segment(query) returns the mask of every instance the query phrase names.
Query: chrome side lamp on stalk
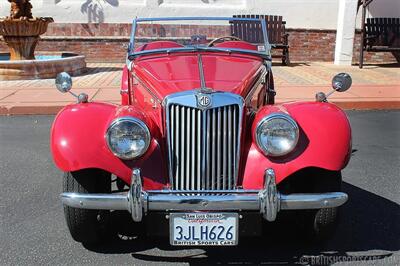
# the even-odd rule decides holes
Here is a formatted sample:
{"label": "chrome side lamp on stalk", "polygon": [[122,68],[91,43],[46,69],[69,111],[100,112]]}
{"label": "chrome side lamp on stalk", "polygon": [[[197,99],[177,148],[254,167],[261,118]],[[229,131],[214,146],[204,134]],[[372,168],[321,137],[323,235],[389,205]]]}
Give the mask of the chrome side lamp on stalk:
{"label": "chrome side lamp on stalk", "polygon": [[350,75],[346,73],[340,73],[336,75],[335,75],[333,79],[332,80],[332,88],[334,89],[326,94],[322,92],[318,92],[316,95],[316,101],[321,102],[327,102],[327,98],[332,94],[337,91],[338,92],[342,92],[346,91],[351,87],[352,83],[352,79]]}
{"label": "chrome side lamp on stalk", "polygon": [[81,93],[78,95],[70,91],[72,87],[72,81],[71,77],[68,73],[64,72],[60,72],[62,73],[57,74],[55,82],[57,88],[60,92],[64,93],[68,92],[76,98],[78,103],[87,103],[88,101],[88,95],[85,93]]}

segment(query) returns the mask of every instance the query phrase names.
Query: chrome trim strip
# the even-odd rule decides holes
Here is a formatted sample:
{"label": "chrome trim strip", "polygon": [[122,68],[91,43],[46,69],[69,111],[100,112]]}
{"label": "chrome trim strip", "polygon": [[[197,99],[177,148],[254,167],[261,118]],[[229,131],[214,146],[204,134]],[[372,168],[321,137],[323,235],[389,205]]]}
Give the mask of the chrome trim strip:
{"label": "chrome trim strip", "polygon": [[200,84],[201,89],[207,89],[206,84],[204,73],[204,70],[202,60],[202,56],[199,52],[198,57],[198,66],[199,70]]}
{"label": "chrome trim strip", "polygon": [[325,193],[312,193],[292,194],[286,195],[281,193],[279,197],[280,205],[280,210],[291,210],[312,209],[331,208],[338,207],[344,204],[348,199],[348,194],[341,192],[329,192]]}
{"label": "chrome trim strip", "polygon": [[87,194],[71,192],[65,192],[61,194],[61,200],[63,204],[74,208],[87,209],[110,210],[129,210],[130,208],[129,206],[128,193],[118,194]]}
{"label": "chrome trim strip", "polygon": [[267,72],[267,69],[265,65],[262,65],[258,71],[256,75],[259,75],[258,79],[256,81],[246,96],[245,101],[246,105],[250,106],[250,105],[252,98],[253,97],[255,92],[258,87],[263,81]]}
{"label": "chrome trim strip", "polygon": [[162,102],[162,100],[151,90],[147,84],[140,79],[134,72],[131,72],[133,77],[138,81],[139,84],[143,86],[146,91],[156,100],[157,100],[160,105]]}

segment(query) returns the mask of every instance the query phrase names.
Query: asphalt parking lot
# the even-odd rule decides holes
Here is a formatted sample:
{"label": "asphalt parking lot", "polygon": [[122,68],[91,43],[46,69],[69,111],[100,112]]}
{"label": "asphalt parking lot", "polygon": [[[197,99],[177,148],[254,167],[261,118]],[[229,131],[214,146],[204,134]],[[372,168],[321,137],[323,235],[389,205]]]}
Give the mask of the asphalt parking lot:
{"label": "asphalt parking lot", "polygon": [[261,239],[243,239],[238,247],[230,248],[172,248],[163,240],[155,241],[141,237],[119,238],[99,247],[85,247],[73,241],[67,230],[59,197],[62,187],[61,174],[53,164],[49,149],[49,131],[53,116],[0,116],[0,265],[162,265],[169,264],[192,265],[215,264],[249,265],[258,264],[274,265],[278,264],[349,265],[400,265],[400,259],[400,117],[400,111],[348,111],[353,131],[353,155],[349,166],[343,171],[344,189],[350,196],[349,202],[343,207],[341,219],[337,233],[333,239],[323,245],[309,244],[288,234],[285,227],[279,227],[273,235],[265,236]]}

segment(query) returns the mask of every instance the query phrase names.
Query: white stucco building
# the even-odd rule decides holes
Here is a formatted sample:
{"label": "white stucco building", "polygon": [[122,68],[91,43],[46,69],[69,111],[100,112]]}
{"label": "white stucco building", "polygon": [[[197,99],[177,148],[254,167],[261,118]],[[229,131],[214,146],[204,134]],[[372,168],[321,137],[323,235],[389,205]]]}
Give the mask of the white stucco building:
{"label": "white stucco building", "polygon": [[[360,12],[358,12],[358,0],[30,0],[34,7],[33,12],[35,16],[52,16],[57,23],[128,23],[135,17],[196,16],[231,16],[235,14],[257,14],[282,15],[287,22],[286,27],[292,29],[301,29],[332,30],[336,31],[335,64],[350,64],[352,60],[353,47],[355,29],[361,26]],[[400,0],[375,0],[370,6],[366,16],[373,17],[400,17]],[[0,16],[8,15],[10,3],[3,0],[0,4]]]}

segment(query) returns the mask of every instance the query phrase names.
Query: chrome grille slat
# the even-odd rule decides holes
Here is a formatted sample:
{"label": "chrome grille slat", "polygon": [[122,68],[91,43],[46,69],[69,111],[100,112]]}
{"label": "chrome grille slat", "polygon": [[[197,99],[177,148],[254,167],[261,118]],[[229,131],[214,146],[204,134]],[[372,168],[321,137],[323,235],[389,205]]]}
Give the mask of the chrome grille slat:
{"label": "chrome grille slat", "polygon": [[[228,146],[227,139],[227,113],[226,108],[228,107],[223,107],[223,135],[223,139],[222,143],[223,147],[223,156],[222,160],[223,162],[222,171],[222,175],[223,177],[227,177],[227,155],[228,157],[227,150],[227,144]],[[222,187],[225,188],[227,184],[227,180],[229,177],[227,178],[222,178]]]}
{"label": "chrome grille slat", "polygon": [[[221,151],[222,147],[221,142],[221,130],[217,130],[217,155],[216,162],[218,161],[220,162],[221,160]],[[216,164],[217,169],[216,176],[217,190],[219,190],[221,189],[220,185],[221,167],[220,163],[217,163]],[[219,107],[217,110],[217,128],[221,128],[221,111]]]}
{"label": "chrome grille slat", "polygon": [[[176,145],[172,145],[172,146],[174,149],[173,156],[174,154],[174,161],[176,161],[176,171],[175,175],[178,176],[180,175],[180,168],[179,161],[175,159],[179,158],[179,127],[175,126],[178,125],[180,123],[179,108],[179,106],[177,106],[172,108],[175,115],[176,115],[176,119],[175,124],[172,120],[171,122],[173,123],[173,127],[175,128],[175,139],[171,141]],[[173,180],[176,181],[171,185],[174,186],[179,187],[179,178]],[[171,134],[173,137],[172,131]]]}
{"label": "chrome grille slat", "polygon": [[[200,158],[201,156],[201,149],[199,148],[201,143],[201,110],[197,110],[197,147],[196,145],[197,151],[197,158]],[[199,163],[197,163],[197,172],[198,190],[202,189],[201,188],[201,164]]]}
{"label": "chrome grille slat", "polygon": [[231,114],[231,106],[226,107],[229,109],[227,110],[228,116],[228,128],[229,130],[227,134],[228,136],[227,135],[228,148],[227,146],[228,152],[228,174],[227,172],[228,178],[228,183],[227,188],[230,189],[231,189],[233,184],[232,167],[233,162],[232,158],[233,158],[232,154],[232,150],[231,148],[233,144],[232,139],[232,131],[235,129],[232,127]]}
{"label": "chrome grille slat", "polygon": [[[194,109],[192,109],[191,112],[191,118],[192,116],[191,125],[192,132],[191,137],[191,172],[192,186],[191,190],[193,190],[198,189],[198,188],[195,183],[195,177],[196,179],[195,172],[195,161],[196,143],[195,125],[196,121],[196,113]],[[197,183],[198,185],[198,180]]]}
{"label": "chrome grille slat", "polygon": [[210,111],[212,114],[212,144],[211,157],[212,157],[210,162],[211,170],[211,189],[214,190],[216,186],[215,160],[216,160],[216,143],[217,145],[216,138],[216,129],[215,131],[216,125],[216,110],[210,110]]}
{"label": "chrome grille slat", "polygon": [[236,188],[237,180],[239,153],[241,121],[242,108],[240,100],[232,103],[204,110],[196,107],[179,104],[171,103],[167,105],[167,135],[170,158],[171,189],[178,191],[214,191],[231,190]]}
{"label": "chrome grille slat", "polygon": [[206,123],[206,162],[208,162],[206,165],[206,182],[205,186],[206,188],[210,188],[211,182],[211,174],[210,172],[211,168],[210,159],[211,147],[210,142],[211,136],[210,136],[212,131],[211,124],[211,114],[212,110],[209,110],[208,114],[206,117],[207,120]]}
{"label": "chrome grille slat", "polygon": [[[237,164],[238,164],[237,160],[234,159],[233,161],[233,165],[234,173],[233,172],[234,179],[233,183],[236,184],[237,182],[237,174],[238,176],[237,169]],[[237,123],[237,109],[235,108],[233,108],[233,125],[235,126]],[[238,157],[239,156],[237,153],[237,149],[236,145],[233,145],[233,154],[234,158]],[[235,140],[237,139],[238,129],[237,127],[234,131],[233,129],[233,140]]]}
{"label": "chrome grille slat", "polygon": [[206,177],[206,136],[205,131],[207,131],[206,126],[206,121],[207,115],[205,115],[202,111],[201,114],[205,118],[201,119],[201,130],[199,130],[201,135],[201,145],[199,145],[201,148],[201,159],[200,163],[202,168],[201,173],[201,188],[202,190],[206,189],[205,183]]}
{"label": "chrome grille slat", "polygon": [[[181,131],[180,140],[181,140],[180,151],[181,151],[179,159],[181,168],[179,179],[180,179],[181,187],[178,189],[185,189],[185,177],[184,179],[185,173],[185,167],[184,160],[186,159],[185,157],[185,153],[184,149],[185,145],[185,127],[181,127]],[[185,107],[182,106],[180,111],[181,113],[181,120],[183,124],[185,120]],[[179,125],[177,128],[179,129]]]}
{"label": "chrome grille slat", "polygon": [[[170,113],[172,126],[171,127],[171,136],[175,136],[175,124],[177,120],[175,114],[175,108],[171,108],[171,109]],[[176,148],[175,145],[175,139],[177,138],[171,138],[171,153],[174,157],[175,155]],[[175,170],[177,169],[173,169],[173,172],[177,171]],[[174,186],[174,184],[170,184],[173,186]]]}

